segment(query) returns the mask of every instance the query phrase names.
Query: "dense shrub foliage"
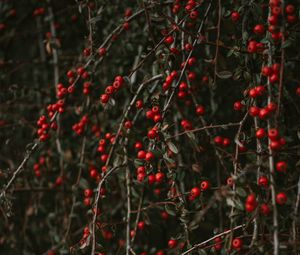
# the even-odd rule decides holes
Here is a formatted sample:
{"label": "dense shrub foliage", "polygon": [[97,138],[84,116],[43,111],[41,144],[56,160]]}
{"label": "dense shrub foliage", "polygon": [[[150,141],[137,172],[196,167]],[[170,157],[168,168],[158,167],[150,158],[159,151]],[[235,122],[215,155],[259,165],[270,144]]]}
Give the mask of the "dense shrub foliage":
{"label": "dense shrub foliage", "polygon": [[0,5],[0,144],[0,254],[89,254],[94,255],[131,254],[136,255],[201,254],[300,254],[299,206],[300,198],[300,128],[299,2],[295,0],[145,0],[138,1],[73,0],[1,0]]}

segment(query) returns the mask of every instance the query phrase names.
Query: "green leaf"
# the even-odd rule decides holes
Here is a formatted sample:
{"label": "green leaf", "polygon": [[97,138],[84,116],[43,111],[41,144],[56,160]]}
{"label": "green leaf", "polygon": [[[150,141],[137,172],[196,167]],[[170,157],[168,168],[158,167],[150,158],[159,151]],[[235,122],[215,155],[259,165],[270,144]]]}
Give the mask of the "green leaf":
{"label": "green leaf", "polygon": [[290,47],[292,45],[292,41],[290,40],[286,40],[282,45],[281,47],[282,49]]}
{"label": "green leaf", "polygon": [[169,141],[170,142],[167,142],[168,147],[173,153],[177,154],[178,153],[178,149],[177,148],[173,143]]}
{"label": "green leaf", "polygon": [[133,188],[132,187],[131,192],[133,196],[133,197],[137,198],[141,197],[140,196],[137,191]]}
{"label": "green leaf", "polygon": [[249,37],[249,36],[248,32],[243,32],[242,37],[243,37],[243,41],[247,41]]}
{"label": "green leaf", "polygon": [[191,132],[187,132],[189,133],[186,133],[189,138],[194,141],[196,140],[195,134]]}
{"label": "green leaf", "polygon": [[240,199],[235,199],[234,202],[235,208],[236,208],[242,211],[244,210],[244,206]]}
{"label": "green leaf", "polygon": [[173,206],[166,204],[165,206],[165,210],[169,215],[176,216],[176,213]]}
{"label": "green leaf", "polygon": [[239,196],[244,197],[248,196],[247,195],[246,191],[242,188],[241,187],[237,187],[236,192]]}
{"label": "green leaf", "polygon": [[89,184],[87,180],[83,178],[81,178],[79,182],[79,187],[83,189],[85,189],[89,188]]}
{"label": "green leaf", "polygon": [[245,80],[250,81],[251,79],[251,74],[249,72],[245,71],[244,70],[243,75]]}
{"label": "green leaf", "polygon": [[142,160],[138,159],[135,159],[134,162],[134,166],[137,167],[142,166],[144,164]]}

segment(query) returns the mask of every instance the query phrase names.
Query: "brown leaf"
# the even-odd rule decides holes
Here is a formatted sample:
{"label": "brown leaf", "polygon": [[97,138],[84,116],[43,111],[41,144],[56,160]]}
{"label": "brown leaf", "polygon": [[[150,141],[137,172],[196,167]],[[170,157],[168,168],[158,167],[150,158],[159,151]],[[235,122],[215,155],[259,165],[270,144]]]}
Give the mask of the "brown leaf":
{"label": "brown leaf", "polygon": [[201,172],[202,168],[199,164],[193,164],[192,166],[192,170],[199,173]]}
{"label": "brown leaf", "polygon": [[50,42],[48,42],[47,41],[46,45],[45,49],[46,47],[46,51],[50,56],[52,53],[52,48]]}

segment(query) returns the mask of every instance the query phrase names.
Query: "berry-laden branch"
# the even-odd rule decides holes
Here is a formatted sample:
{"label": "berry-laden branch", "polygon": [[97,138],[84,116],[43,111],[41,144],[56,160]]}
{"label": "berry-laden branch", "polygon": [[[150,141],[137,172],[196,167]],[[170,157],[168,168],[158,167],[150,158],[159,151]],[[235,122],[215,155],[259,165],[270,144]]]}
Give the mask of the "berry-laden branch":
{"label": "berry-laden branch", "polygon": [[[24,5],[23,1],[11,0],[0,3],[0,82],[1,86],[0,123],[1,136],[0,179],[0,211],[5,221],[0,221],[0,229],[7,233],[0,238],[1,251],[6,254],[23,254],[160,255],[205,253],[214,254],[264,254],[299,253],[298,213],[299,209],[299,106],[300,87],[299,76],[299,6],[295,0],[271,0],[251,1],[191,0],[144,1],[140,3],[127,0],[116,2],[93,0],[78,1],[70,6],[67,0],[53,1],[30,1]],[[29,144],[35,131],[36,138]]]}
{"label": "berry-laden branch", "polygon": [[185,255],[189,254],[194,251],[203,247],[209,243],[217,238],[221,237],[225,235],[229,234],[234,231],[242,228],[246,226],[245,224],[234,227],[233,229],[227,230],[212,237],[198,244],[194,245],[193,246],[193,247],[182,253],[181,254],[181,255]]}

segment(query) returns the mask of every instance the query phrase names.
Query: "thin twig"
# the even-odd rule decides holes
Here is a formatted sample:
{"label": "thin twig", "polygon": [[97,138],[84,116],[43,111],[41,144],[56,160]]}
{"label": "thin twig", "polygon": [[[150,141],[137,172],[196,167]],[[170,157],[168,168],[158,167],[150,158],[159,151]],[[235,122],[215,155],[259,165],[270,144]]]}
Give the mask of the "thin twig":
{"label": "thin twig", "polygon": [[225,231],[214,236],[210,238],[205,241],[195,245],[193,245],[193,247],[182,253],[180,254],[182,255],[186,255],[195,250],[202,247],[203,246],[219,237],[223,237],[221,236],[226,235],[233,232],[234,231],[242,228],[247,225],[246,224],[242,224],[242,225],[237,226],[231,229]]}

